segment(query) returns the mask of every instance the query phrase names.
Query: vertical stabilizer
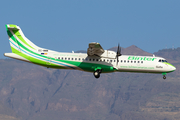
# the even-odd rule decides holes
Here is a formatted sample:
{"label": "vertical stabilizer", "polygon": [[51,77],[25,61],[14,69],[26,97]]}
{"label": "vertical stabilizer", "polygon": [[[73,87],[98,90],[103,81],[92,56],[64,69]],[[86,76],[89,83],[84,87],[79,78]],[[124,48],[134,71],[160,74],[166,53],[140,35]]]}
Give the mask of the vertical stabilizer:
{"label": "vertical stabilizer", "polygon": [[22,31],[19,26],[10,24],[7,24],[6,27],[7,32],[9,39],[10,44],[12,52],[15,53],[22,52],[23,49],[28,49],[34,51],[36,51],[39,47],[34,44],[29,40],[25,37]]}

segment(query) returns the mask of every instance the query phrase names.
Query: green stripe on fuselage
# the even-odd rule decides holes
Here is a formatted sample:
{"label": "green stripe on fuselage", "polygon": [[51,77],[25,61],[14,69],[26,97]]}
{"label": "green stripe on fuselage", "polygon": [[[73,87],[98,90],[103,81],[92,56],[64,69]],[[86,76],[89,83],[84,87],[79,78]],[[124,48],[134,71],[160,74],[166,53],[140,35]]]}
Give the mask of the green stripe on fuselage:
{"label": "green stripe on fuselage", "polygon": [[[55,68],[66,69],[65,67],[61,66],[51,63],[50,64],[46,62],[48,61],[46,61],[40,60],[36,58],[31,57],[23,53],[17,52],[14,53],[26,59],[35,64],[41,65],[42,66]],[[11,47],[11,49],[14,49],[12,50],[17,51],[15,48]]]}
{"label": "green stripe on fuselage", "polygon": [[106,65],[95,63],[81,62],[75,61],[61,60],[60,61],[70,64],[77,66],[85,71],[94,72],[97,67],[98,69],[98,67],[102,69],[102,72],[105,72],[103,73],[108,72],[113,72],[117,70],[118,69],[114,69],[114,67]]}
{"label": "green stripe on fuselage", "polygon": [[[37,55],[37,56],[52,60],[59,61],[61,62],[70,64],[81,68],[82,70],[87,71],[93,72],[96,67],[100,67],[102,68],[102,72],[112,72],[116,70],[117,69],[115,69],[111,66],[100,64],[92,63],[80,62],[74,61],[62,60],[46,57],[48,56],[41,55],[30,50],[23,45],[18,41],[17,41],[19,46],[26,50],[32,54]],[[54,68],[58,68],[58,65],[54,64],[51,63],[51,65],[47,65],[46,62],[42,61],[43,60],[36,59],[32,57],[28,56],[30,55],[26,55],[23,53],[16,53],[19,55],[26,58],[27,59],[36,64],[40,64],[41,65],[50,67]],[[12,37],[12,40],[15,41],[16,41],[16,38]],[[15,51],[14,49],[11,50]]]}

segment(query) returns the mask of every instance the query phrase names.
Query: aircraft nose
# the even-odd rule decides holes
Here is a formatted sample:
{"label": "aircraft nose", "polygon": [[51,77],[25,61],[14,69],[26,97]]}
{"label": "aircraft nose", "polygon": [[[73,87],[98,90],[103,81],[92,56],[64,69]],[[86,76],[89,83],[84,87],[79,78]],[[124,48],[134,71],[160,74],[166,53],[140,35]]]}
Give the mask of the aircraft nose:
{"label": "aircraft nose", "polygon": [[171,70],[174,71],[176,70],[176,67],[172,65],[171,66]]}
{"label": "aircraft nose", "polygon": [[172,72],[176,70],[176,67],[169,63],[166,64],[169,66],[169,70]]}
{"label": "aircraft nose", "polygon": [[176,67],[173,67],[174,72],[176,69]]}

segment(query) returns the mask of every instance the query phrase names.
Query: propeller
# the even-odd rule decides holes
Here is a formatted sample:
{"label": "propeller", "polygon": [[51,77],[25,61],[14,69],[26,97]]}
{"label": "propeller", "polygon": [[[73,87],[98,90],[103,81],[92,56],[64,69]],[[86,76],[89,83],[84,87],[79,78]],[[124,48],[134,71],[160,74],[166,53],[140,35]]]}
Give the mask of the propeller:
{"label": "propeller", "polygon": [[117,65],[119,61],[118,57],[122,55],[121,52],[121,48],[118,43],[117,54],[116,55],[117,61]]}

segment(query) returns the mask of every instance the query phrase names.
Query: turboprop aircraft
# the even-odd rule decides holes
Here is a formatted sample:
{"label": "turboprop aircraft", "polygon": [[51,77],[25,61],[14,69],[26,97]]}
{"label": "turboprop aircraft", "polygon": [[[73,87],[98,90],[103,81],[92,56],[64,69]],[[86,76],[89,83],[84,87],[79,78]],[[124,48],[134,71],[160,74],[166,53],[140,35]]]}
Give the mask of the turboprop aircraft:
{"label": "turboprop aircraft", "polygon": [[161,57],[151,56],[142,56],[126,55],[122,55],[121,53],[121,49],[118,44],[117,52],[112,51],[108,50],[104,50],[99,43],[93,42],[94,43],[89,43],[89,46],[87,50],[87,54],[81,53],[73,53],[75,52],[70,53],[58,52],[39,47],[37,46],[24,36],[23,32],[22,31],[19,26],[11,24],[7,24],[6,27],[7,33],[9,37],[10,46],[11,46],[12,53],[4,53],[4,56],[28,62],[47,67],[48,68],[66,69],[79,70],[93,73],[95,78],[99,78],[101,73],[120,72],[127,72],[150,73],[159,73],[163,75],[163,79],[166,79],[166,73],[169,73],[175,71],[176,69],[174,66],[169,63],[165,59]]}

